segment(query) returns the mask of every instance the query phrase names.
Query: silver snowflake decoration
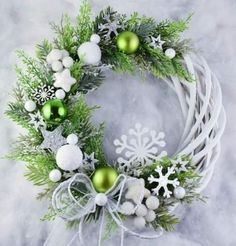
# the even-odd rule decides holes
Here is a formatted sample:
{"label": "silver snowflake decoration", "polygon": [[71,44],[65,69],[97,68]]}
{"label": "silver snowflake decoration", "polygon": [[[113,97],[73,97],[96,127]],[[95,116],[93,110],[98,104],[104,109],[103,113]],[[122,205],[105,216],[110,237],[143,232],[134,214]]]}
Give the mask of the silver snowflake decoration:
{"label": "silver snowflake decoration", "polygon": [[91,170],[95,170],[95,165],[98,161],[99,160],[95,159],[95,154],[93,151],[93,153],[89,155],[86,153],[85,154],[83,161],[83,162],[85,169]]}
{"label": "silver snowflake decoration", "polygon": [[151,36],[151,41],[150,46],[152,46],[155,50],[157,48],[162,49],[162,47],[165,42],[166,41],[162,41],[161,39],[161,35],[158,35],[158,37],[155,37]]}
{"label": "silver snowflake decoration", "polygon": [[40,148],[45,149],[49,149],[55,153],[57,152],[57,151],[61,146],[66,144],[66,140],[62,135],[63,128],[60,126],[58,127],[52,131],[48,131],[44,129],[42,130],[41,131],[44,139],[41,145],[40,144]]}
{"label": "silver snowflake decoration", "polygon": [[40,115],[40,111],[35,112],[37,113],[30,113],[29,115],[31,119],[30,122],[36,129],[42,128],[46,128],[46,124],[41,114]]}
{"label": "silver snowflake decoration", "polygon": [[179,180],[178,182],[177,178],[173,179],[170,179],[170,175],[174,174],[175,172],[175,171],[174,167],[168,167],[167,173],[163,174],[163,168],[162,166],[158,166],[155,170],[158,175],[158,177],[154,177],[152,174],[149,178],[148,176],[148,180],[150,184],[155,183],[159,184],[154,188],[152,190],[155,194],[159,195],[161,189],[163,189],[164,193],[163,192],[163,197],[165,197],[169,198],[172,193],[173,192],[169,190],[168,186],[170,186],[170,185],[175,188],[176,187],[179,185]]}
{"label": "silver snowflake decoration", "polygon": [[37,101],[39,105],[42,105],[49,100],[55,98],[55,92],[56,90],[54,86],[46,85],[43,86],[38,88],[37,88],[33,94],[33,98]]}
{"label": "silver snowflake decoration", "polygon": [[184,172],[186,172],[188,168],[189,161],[188,160],[184,160],[181,156],[176,157],[178,158],[172,159],[171,158],[171,163],[174,167],[177,173]]}
{"label": "silver snowflake decoration", "polygon": [[127,135],[122,135],[120,140],[115,138],[114,145],[117,146],[116,151],[117,154],[123,154],[126,158],[120,157],[117,159],[118,163],[122,164],[124,168],[138,167],[138,166],[146,164],[148,165],[152,163],[153,161],[158,160],[167,154],[165,150],[159,153],[159,147],[164,147],[166,144],[164,140],[165,134],[162,132],[158,133],[152,129],[151,131],[147,128],[142,126],[141,124],[137,123],[134,128],[129,130],[129,139]]}
{"label": "silver snowflake decoration", "polygon": [[118,15],[110,16],[112,15],[107,15],[104,17],[104,21],[105,19],[106,23],[102,24],[101,23],[98,27],[99,31],[105,34],[105,38],[108,39],[112,38],[111,37],[111,34],[114,33],[117,37],[118,33],[117,29],[124,29],[124,27],[120,20],[120,16]]}

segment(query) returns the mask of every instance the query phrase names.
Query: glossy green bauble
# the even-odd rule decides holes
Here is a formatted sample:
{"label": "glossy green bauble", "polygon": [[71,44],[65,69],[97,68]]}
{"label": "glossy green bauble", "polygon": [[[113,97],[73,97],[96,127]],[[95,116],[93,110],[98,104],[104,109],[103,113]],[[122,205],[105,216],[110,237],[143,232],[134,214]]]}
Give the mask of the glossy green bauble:
{"label": "glossy green bauble", "polygon": [[118,176],[118,174],[116,170],[114,168],[110,167],[104,167],[97,169],[92,177],[92,182],[94,187],[97,192],[104,193],[112,187],[115,183]]}
{"label": "glossy green bauble", "polygon": [[132,54],[136,52],[139,46],[139,40],[138,36],[134,33],[129,31],[125,31],[121,33],[120,33],[117,38],[117,46],[119,49],[120,50],[127,54]]}
{"label": "glossy green bauble", "polygon": [[56,124],[60,123],[64,121],[67,115],[68,111],[66,107],[62,101],[58,99],[54,99],[47,101],[43,106],[41,111],[42,113],[42,115],[47,122],[52,124]]}

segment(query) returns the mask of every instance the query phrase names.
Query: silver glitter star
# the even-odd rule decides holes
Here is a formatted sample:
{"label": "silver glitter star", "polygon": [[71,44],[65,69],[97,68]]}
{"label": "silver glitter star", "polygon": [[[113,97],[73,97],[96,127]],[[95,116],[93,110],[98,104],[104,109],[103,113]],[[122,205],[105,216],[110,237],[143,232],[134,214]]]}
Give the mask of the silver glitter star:
{"label": "silver glitter star", "polygon": [[44,139],[41,145],[40,144],[40,148],[45,149],[49,149],[53,151],[55,153],[61,146],[66,144],[66,139],[62,136],[62,132],[63,130],[61,126],[58,127],[52,131],[48,131],[44,129],[41,130],[42,134]]}
{"label": "silver glitter star", "polygon": [[43,128],[43,129],[46,128],[46,124],[41,114],[40,115],[40,111],[36,111],[38,112],[32,114],[30,113],[29,115],[31,119],[30,122],[36,129]]}
{"label": "silver glitter star", "polygon": [[152,36],[151,37],[151,41],[150,46],[152,46],[155,50],[157,48],[162,49],[162,45],[166,42],[161,40],[161,35],[157,35],[159,36],[156,38]]}

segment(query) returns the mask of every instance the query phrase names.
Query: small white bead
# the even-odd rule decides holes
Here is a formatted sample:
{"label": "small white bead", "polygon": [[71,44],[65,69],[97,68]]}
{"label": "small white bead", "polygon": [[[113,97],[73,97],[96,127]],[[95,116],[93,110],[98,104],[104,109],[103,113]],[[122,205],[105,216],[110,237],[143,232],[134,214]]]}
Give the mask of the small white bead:
{"label": "small white bead", "polygon": [[147,189],[145,187],[144,192],[144,197],[147,198],[151,195],[151,192]]}
{"label": "small white bead", "polygon": [[135,213],[137,216],[142,217],[146,216],[148,210],[147,209],[145,205],[143,204],[141,204],[137,206]]}
{"label": "small white bead", "polygon": [[180,187],[175,188],[174,190],[174,194],[175,198],[179,199],[183,199],[185,197],[186,193],[185,189],[184,188],[179,186]]}
{"label": "small white bead", "polygon": [[147,198],[146,203],[147,208],[151,209],[149,210],[154,210],[158,208],[159,206],[159,200],[158,198],[154,196],[151,196]]}
{"label": "small white bead", "polygon": [[103,193],[98,193],[95,198],[95,202],[98,206],[102,206],[106,205],[108,200],[107,196]]}
{"label": "small white bead", "polygon": [[154,211],[152,210],[148,210],[148,211],[145,217],[145,220],[150,223],[151,222],[155,220],[156,219],[156,215]]}
{"label": "small white bead", "polygon": [[92,35],[91,36],[90,41],[96,43],[97,45],[100,41],[101,40],[99,35],[98,34],[94,34]]}
{"label": "small white bead", "polygon": [[59,99],[64,99],[66,95],[65,91],[61,89],[58,89],[55,94],[56,98]]}
{"label": "small white bead", "polygon": [[174,49],[170,48],[169,48],[165,51],[165,55],[169,58],[172,59],[175,57],[176,53]]}
{"label": "small white bead", "polygon": [[122,214],[129,215],[130,215],[134,213],[134,205],[130,202],[125,202],[121,205],[120,210],[120,211]]}
{"label": "small white bead", "polygon": [[67,57],[69,56],[69,52],[65,50],[61,50],[62,56],[62,58]]}
{"label": "small white bead", "polygon": [[145,227],[146,222],[144,218],[142,217],[135,217],[133,222],[135,227],[139,229],[141,229]]}
{"label": "small white bead", "polygon": [[70,68],[74,63],[73,59],[70,57],[64,57],[62,61],[63,66],[66,68]]}
{"label": "small white bead", "polygon": [[30,100],[26,101],[24,106],[27,111],[29,112],[33,112],[36,108],[36,103],[34,101]]}
{"label": "small white bead", "polygon": [[67,136],[67,143],[71,145],[76,145],[78,142],[78,138],[76,134],[71,134]]}
{"label": "small white bead", "polygon": [[49,54],[50,57],[52,61],[57,61],[61,59],[62,59],[62,51],[58,49],[53,49]]}
{"label": "small white bead", "polygon": [[59,61],[53,61],[52,66],[52,70],[56,72],[58,72],[62,71],[63,67],[62,63]]}
{"label": "small white bead", "polygon": [[61,180],[61,178],[62,174],[61,174],[60,170],[56,169],[53,169],[49,174],[49,179],[53,182],[57,182]]}

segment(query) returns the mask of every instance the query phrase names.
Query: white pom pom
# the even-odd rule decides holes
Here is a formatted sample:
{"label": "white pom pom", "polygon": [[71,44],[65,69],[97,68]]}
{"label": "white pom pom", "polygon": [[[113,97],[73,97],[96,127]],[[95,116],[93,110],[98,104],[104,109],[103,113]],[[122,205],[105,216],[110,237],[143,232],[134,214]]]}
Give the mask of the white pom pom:
{"label": "white pom pom", "polygon": [[92,35],[91,36],[90,41],[96,43],[97,45],[100,41],[101,40],[99,35],[98,34],[94,34]]}
{"label": "white pom pom", "polygon": [[176,53],[174,49],[170,48],[169,48],[165,51],[165,55],[169,58],[172,59],[175,57]]}
{"label": "white pom pom", "polygon": [[69,57],[64,57],[62,61],[62,63],[65,68],[69,68],[73,65],[74,61],[71,57],[67,56]]}
{"label": "white pom pom", "polygon": [[139,229],[141,229],[145,227],[146,222],[144,218],[142,217],[135,217],[133,222],[135,227]]}
{"label": "white pom pom", "polygon": [[174,196],[178,199],[183,199],[185,197],[186,193],[186,192],[184,188],[179,186],[180,187],[175,188],[174,191]]}
{"label": "white pom pom", "polygon": [[151,209],[149,210],[154,210],[158,208],[159,206],[159,200],[158,198],[154,196],[151,196],[147,198],[146,203],[147,208]]}
{"label": "white pom pom", "polygon": [[125,202],[121,205],[120,210],[120,211],[122,214],[129,215],[130,215],[134,213],[134,205],[130,202]]}
{"label": "white pom pom", "polygon": [[78,142],[78,138],[76,134],[71,134],[69,135],[68,135],[67,139],[67,143],[71,145],[76,145]]}
{"label": "white pom pom", "polygon": [[61,99],[61,100],[65,98],[66,94],[64,90],[60,89],[58,89],[55,94],[55,95],[57,99]]}
{"label": "white pom pom", "polygon": [[33,112],[36,108],[36,103],[34,101],[30,100],[26,101],[24,106],[27,111],[29,112]]}
{"label": "white pom pom", "polygon": [[62,58],[67,57],[69,56],[69,52],[65,50],[61,50],[62,56]]}
{"label": "white pom pom", "polygon": [[56,161],[58,166],[63,170],[72,171],[78,168],[82,165],[83,161],[83,156],[82,152],[78,146],[74,145],[64,145],[58,149],[56,156]]}
{"label": "white pom pom", "polygon": [[60,170],[56,169],[53,169],[49,174],[49,179],[53,182],[57,182],[61,180],[61,178],[62,174],[61,174]]}
{"label": "white pom pom", "polygon": [[154,211],[152,210],[148,210],[147,215],[146,213],[145,220],[148,222],[152,222],[156,219],[156,215]]}
{"label": "white pom pom", "polygon": [[53,49],[49,54],[50,59],[53,61],[57,61],[61,59],[62,59],[62,51],[58,49]]}
{"label": "white pom pom", "polygon": [[102,206],[106,205],[108,200],[107,196],[103,193],[98,193],[95,198],[95,202],[98,206]]}
{"label": "white pom pom", "polygon": [[147,198],[151,195],[151,192],[147,189],[145,187],[144,192],[144,197]]}
{"label": "white pom pom", "polygon": [[85,64],[90,65],[95,65],[100,62],[101,58],[101,50],[99,46],[96,43],[92,42],[84,42],[78,49],[78,55],[81,60],[84,61]]}
{"label": "white pom pom", "polygon": [[50,65],[51,65],[53,61],[51,57],[50,53],[49,53],[46,58],[46,62]]}
{"label": "white pom pom", "polygon": [[147,209],[145,205],[141,204],[137,206],[135,213],[137,216],[142,217],[146,216],[148,210]]}
{"label": "white pom pom", "polygon": [[58,72],[62,71],[63,67],[62,63],[59,61],[53,61],[52,64],[52,70],[56,72]]}

